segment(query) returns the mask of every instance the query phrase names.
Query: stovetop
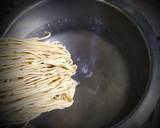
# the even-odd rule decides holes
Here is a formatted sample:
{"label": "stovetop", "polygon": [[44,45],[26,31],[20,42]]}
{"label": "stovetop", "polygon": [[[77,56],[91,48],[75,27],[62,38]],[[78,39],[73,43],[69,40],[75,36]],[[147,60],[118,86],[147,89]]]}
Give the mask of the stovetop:
{"label": "stovetop", "polygon": [[[160,10],[160,1],[158,0],[122,0],[124,1],[132,6],[140,12],[148,21],[152,27],[152,28],[155,33],[157,37],[157,39],[160,43],[160,14],[159,16]],[[1,23],[5,17],[7,17],[14,8],[21,4],[25,4],[24,3],[29,0],[0,0],[0,25]],[[149,118],[144,124],[142,127],[143,128],[160,128],[160,121],[159,123],[160,115],[160,101],[157,105],[157,106],[150,117]]]}

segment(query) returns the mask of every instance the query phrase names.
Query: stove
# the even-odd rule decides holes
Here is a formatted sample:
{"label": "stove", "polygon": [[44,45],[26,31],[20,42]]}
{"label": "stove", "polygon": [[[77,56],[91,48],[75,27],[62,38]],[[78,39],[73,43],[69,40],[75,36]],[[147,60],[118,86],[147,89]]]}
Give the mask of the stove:
{"label": "stove", "polygon": [[[157,39],[159,42],[160,44],[160,14],[159,16],[160,8],[160,1],[158,0],[122,0],[125,2],[131,5],[132,6],[144,16],[152,27],[153,30],[157,37]],[[16,8],[20,5],[25,3],[26,1],[30,1],[28,0],[0,0],[0,24],[2,24],[4,18],[8,16],[12,11],[12,10]],[[160,121],[159,123],[160,115],[160,101],[159,101],[155,109],[151,115],[148,119],[144,124],[142,127],[143,128],[160,128]]]}

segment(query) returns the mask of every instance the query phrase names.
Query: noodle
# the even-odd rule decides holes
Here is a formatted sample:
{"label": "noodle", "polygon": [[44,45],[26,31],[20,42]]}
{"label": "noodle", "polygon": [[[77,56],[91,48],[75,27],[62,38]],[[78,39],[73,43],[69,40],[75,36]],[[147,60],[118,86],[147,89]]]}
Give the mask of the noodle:
{"label": "noodle", "polygon": [[70,77],[75,74],[77,66],[73,62],[70,54],[62,44],[56,41],[49,44],[41,42],[39,38],[27,39],[23,39],[23,40],[11,38],[2,38],[0,41],[0,93],[0,117],[8,122],[15,123],[24,123],[30,121],[38,116],[42,113],[50,111],[56,109],[63,109],[72,105],[73,103],[73,97],[75,92],[75,88],[78,83]]}

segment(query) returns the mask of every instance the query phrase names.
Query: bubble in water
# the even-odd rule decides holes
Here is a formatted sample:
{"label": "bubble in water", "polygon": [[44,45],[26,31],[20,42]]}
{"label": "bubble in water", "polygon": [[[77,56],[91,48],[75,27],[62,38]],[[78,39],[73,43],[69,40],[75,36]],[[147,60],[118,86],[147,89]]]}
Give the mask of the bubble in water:
{"label": "bubble in water", "polygon": [[93,73],[94,72],[88,72],[90,73],[86,75],[86,78],[88,78],[92,77]]}
{"label": "bubble in water", "polygon": [[80,61],[80,58],[78,57],[75,59],[78,61]]}
{"label": "bubble in water", "polygon": [[83,65],[82,69],[82,73],[85,74],[89,73],[88,72],[88,65],[84,64],[86,65]]}

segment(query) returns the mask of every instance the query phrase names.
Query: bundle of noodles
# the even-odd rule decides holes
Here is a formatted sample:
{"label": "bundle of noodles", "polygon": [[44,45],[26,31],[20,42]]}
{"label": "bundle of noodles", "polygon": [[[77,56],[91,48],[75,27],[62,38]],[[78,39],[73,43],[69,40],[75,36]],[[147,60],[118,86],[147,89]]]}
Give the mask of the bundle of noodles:
{"label": "bundle of noodles", "polygon": [[77,66],[73,62],[70,54],[62,44],[56,41],[49,44],[40,41],[36,38],[30,39],[24,39],[22,40],[10,38],[2,38],[0,41],[0,113],[0,117],[10,122],[15,123],[23,123],[31,120],[40,115],[41,113],[50,111],[56,109],[62,109],[71,106],[73,102],[73,97],[75,92],[75,88],[78,83],[70,77],[75,74]]}

